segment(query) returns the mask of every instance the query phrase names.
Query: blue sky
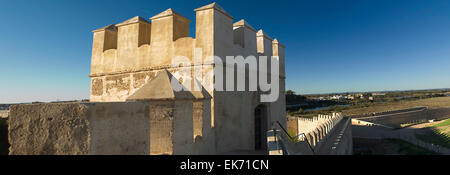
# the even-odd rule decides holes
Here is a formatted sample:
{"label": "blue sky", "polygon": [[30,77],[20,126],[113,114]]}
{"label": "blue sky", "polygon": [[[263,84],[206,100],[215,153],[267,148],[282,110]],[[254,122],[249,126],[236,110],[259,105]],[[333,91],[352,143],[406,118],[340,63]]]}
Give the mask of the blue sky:
{"label": "blue sky", "polygon": [[[356,91],[400,90],[413,89],[450,88],[450,1],[446,0],[352,0],[264,1],[245,1],[217,0],[217,2],[237,20],[246,19],[255,29],[261,29],[287,46],[286,53],[287,89],[291,89],[300,94]],[[2,19],[0,30],[0,103],[84,99],[89,97],[89,79],[92,38],[92,30],[114,23],[119,23],[135,16],[141,16],[147,19],[171,7],[191,20],[191,36],[194,37],[195,17],[194,9],[212,2],[204,0],[178,1],[173,0],[157,1],[147,0],[143,1],[101,0],[0,0],[0,15]]]}

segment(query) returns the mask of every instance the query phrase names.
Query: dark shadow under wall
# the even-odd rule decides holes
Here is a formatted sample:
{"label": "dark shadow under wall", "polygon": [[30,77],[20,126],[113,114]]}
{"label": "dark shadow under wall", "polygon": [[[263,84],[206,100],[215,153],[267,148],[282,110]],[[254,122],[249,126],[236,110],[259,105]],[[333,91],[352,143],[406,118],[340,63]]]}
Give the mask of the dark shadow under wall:
{"label": "dark shadow under wall", "polygon": [[9,151],[9,146],[10,146],[8,142],[8,129],[7,118],[0,118],[0,155],[8,155]]}

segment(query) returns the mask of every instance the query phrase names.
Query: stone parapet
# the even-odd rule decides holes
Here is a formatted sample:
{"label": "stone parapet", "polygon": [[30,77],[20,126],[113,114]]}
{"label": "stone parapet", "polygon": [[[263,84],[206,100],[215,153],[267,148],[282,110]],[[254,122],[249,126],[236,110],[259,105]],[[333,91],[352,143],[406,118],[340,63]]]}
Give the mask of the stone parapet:
{"label": "stone parapet", "polygon": [[207,115],[201,115],[197,121],[193,119],[193,114],[202,112],[203,108],[194,107],[195,102],[184,100],[180,101],[174,100],[172,101],[142,101],[107,103],[51,103],[14,105],[10,107],[11,113],[9,120],[9,141],[11,145],[9,149],[9,155],[107,155],[116,154],[123,155],[178,154],[215,154],[211,140],[213,135],[205,132],[211,132],[210,128],[205,128],[201,121],[208,121]]}

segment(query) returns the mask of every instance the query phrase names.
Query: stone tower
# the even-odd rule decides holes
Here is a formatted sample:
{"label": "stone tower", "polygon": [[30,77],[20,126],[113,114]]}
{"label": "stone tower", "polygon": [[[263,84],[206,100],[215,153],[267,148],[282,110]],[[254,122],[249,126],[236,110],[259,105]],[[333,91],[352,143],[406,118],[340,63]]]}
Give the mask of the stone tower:
{"label": "stone tower", "polygon": [[[266,149],[265,131],[275,122],[279,122],[286,127],[285,96],[285,60],[284,47],[277,39],[273,39],[261,30],[257,31],[244,20],[233,23],[234,18],[216,3],[214,3],[195,9],[196,17],[195,31],[196,38],[189,37],[189,25],[191,21],[172,9],[168,9],[147,20],[141,17],[137,16],[118,24],[112,24],[94,31],[91,67],[91,79],[90,102],[120,102],[134,100],[144,100],[140,94],[154,94],[149,97],[156,97],[160,89],[169,87],[151,85],[145,86],[164,70],[181,82],[191,82],[192,85],[198,84],[205,90],[200,92],[190,92],[194,98],[200,98],[206,95],[210,97],[210,102],[205,103],[201,99],[197,105],[208,108],[203,110],[209,117],[207,128],[214,136],[213,144],[217,153],[224,153],[235,150],[245,150]],[[213,55],[224,59],[228,56],[239,56],[275,56],[279,64],[279,97],[277,101],[268,103],[261,102],[260,95],[266,93],[261,91],[238,90],[230,91],[218,91],[214,85],[215,76],[214,69],[220,66],[225,70],[234,67],[234,63],[215,64]],[[183,62],[177,62],[178,55],[189,59],[190,65]],[[246,74],[246,82],[252,78]],[[196,59],[199,53],[201,59]]]}

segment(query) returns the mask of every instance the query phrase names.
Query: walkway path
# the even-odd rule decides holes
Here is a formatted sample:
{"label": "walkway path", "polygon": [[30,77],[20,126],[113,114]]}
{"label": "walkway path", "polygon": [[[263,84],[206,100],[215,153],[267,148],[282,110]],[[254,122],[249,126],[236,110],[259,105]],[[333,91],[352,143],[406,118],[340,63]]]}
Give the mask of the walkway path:
{"label": "walkway path", "polygon": [[360,119],[358,120],[368,119],[378,118],[385,117],[395,115],[403,114],[412,113],[418,112],[426,110],[426,108],[421,109],[415,110],[403,112],[394,113],[379,115],[367,117],[361,117],[356,119]]}

